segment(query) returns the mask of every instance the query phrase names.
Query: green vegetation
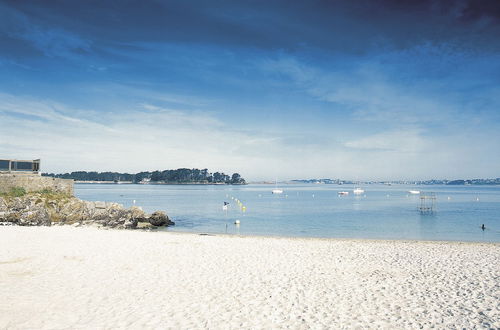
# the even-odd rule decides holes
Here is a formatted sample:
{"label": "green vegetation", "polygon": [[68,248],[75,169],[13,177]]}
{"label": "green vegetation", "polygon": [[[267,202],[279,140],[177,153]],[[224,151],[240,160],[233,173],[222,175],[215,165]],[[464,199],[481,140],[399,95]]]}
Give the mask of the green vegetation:
{"label": "green vegetation", "polygon": [[25,195],[26,195],[26,191],[24,188],[20,187],[14,187],[10,189],[9,192],[4,193],[0,193],[0,197],[21,197]]}
{"label": "green vegetation", "polygon": [[35,193],[44,194],[44,195],[47,194],[53,194],[57,192],[55,192],[51,189],[46,188],[41,190],[35,192]]}
{"label": "green vegetation", "polygon": [[33,192],[26,192],[25,188],[19,187],[13,187],[8,192],[4,193],[0,193],[0,197],[9,198],[29,196],[38,196],[46,200],[53,200],[60,201],[68,198],[72,196],[67,194],[54,191],[50,189],[45,189]]}
{"label": "green vegetation", "polygon": [[53,191],[53,190],[47,188],[41,190],[30,193],[28,194],[33,195],[40,195],[40,197],[43,197],[48,200],[58,200],[56,201],[64,200],[68,198],[73,197],[72,196],[65,193]]}
{"label": "green vegetation", "polygon": [[165,183],[170,183],[187,184],[191,183],[212,184],[246,184],[245,180],[237,173],[232,174],[232,176],[227,175],[222,172],[209,173],[207,169],[193,169],[182,168],[174,170],[168,170],[148,172],[140,172],[135,174],[111,172],[90,172],[82,171],[60,174],[45,173],[42,175],[65,179],[73,179],[79,181],[100,181],[113,182],[128,181],[137,183],[142,182]]}

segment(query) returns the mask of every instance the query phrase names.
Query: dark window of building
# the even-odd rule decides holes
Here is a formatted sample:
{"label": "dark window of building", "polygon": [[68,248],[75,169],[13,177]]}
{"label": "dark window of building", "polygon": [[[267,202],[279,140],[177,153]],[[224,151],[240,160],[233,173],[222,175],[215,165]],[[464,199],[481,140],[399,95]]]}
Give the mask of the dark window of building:
{"label": "dark window of building", "polygon": [[9,161],[7,160],[0,160],[0,170],[10,170],[9,167]]}
{"label": "dark window of building", "polygon": [[19,171],[32,171],[33,167],[32,162],[15,162],[17,163],[16,168]]}

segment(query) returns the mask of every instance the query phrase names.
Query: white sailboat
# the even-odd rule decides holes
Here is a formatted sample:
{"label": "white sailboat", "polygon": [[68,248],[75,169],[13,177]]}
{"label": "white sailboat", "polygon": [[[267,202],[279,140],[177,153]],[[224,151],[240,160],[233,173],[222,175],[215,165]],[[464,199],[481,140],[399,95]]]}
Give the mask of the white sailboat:
{"label": "white sailboat", "polygon": [[277,179],[275,182],[275,187],[272,191],[272,194],[281,194],[283,193],[283,189],[278,188],[277,185]]}
{"label": "white sailboat", "polygon": [[364,193],[366,191],[358,187],[354,189],[353,192],[355,195],[360,195]]}

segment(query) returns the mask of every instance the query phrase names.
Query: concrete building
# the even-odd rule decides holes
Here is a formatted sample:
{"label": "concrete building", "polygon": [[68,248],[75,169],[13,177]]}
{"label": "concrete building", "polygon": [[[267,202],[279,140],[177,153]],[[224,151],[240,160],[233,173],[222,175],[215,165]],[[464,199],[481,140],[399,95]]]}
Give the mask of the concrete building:
{"label": "concrete building", "polygon": [[31,160],[0,159],[0,193],[5,193],[16,187],[24,188],[26,192],[35,192],[43,190],[51,190],[57,192],[73,195],[74,189],[74,181],[70,179],[63,179],[41,176],[40,167],[40,159]]}
{"label": "concrete building", "polygon": [[32,160],[20,160],[4,159],[0,159],[0,172],[17,172],[21,173],[38,174],[40,167],[40,159]]}

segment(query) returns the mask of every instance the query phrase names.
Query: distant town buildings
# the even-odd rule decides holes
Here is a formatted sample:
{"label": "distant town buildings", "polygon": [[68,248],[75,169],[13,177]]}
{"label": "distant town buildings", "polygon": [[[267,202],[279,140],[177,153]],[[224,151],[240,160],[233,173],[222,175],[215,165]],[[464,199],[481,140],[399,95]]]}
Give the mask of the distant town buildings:
{"label": "distant town buildings", "polygon": [[410,181],[406,180],[386,181],[356,181],[336,179],[315,179],[293,180],[289,181],[292,183],[304,183],[327,184],[381,184],[390,185],[395,184],[434,185],[496,185],[500,185],[500,178],[496,178],[492,179],[472,179],[462,180],[464,179],[456,180],[438,179]]}

